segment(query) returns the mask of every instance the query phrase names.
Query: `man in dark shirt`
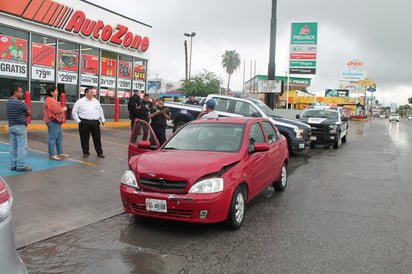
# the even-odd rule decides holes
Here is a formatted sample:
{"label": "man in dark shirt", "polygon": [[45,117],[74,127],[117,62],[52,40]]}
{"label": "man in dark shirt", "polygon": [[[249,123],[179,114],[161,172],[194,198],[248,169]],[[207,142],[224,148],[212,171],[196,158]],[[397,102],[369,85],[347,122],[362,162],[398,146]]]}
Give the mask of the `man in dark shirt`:
{"label": "man in dark shirt", "polygon": [[199,104],[199,103],[195,98],[195,96],[191,95],[188,100],[187,103],[188,104],[200,105]]}
{"label": "man in dark shirt", "polygon": [[143,120],[147,122],[149,121],[148,115],[150,114],[150,111],[153,106],[153,104],[150,100],[149,94],[144,94],[143,100],[140,101],[140,106],[138,109],[138,114],[137,118]]}
{"label": "man in dark shirt", "polygon": [[23,95],[22,87],[18,85],[12,85],[10,92],[11,97],[7,100],[6,107],[6,111],[8,119],[9,130],[10,146],[9,156],[10,162],[10,168],[12,171],[23,172],[31,171],[33,168],[26,166],[27,146],[27,116],[31,116],[32,112],[31,111],[22,99]]}
{"label": "man in dark shirt", "polygon": [[166,120],[170,120],[169,111],[168,113],[168,108],[164,107],[164,98],[161,98],[157,100],[157,106],[152,107],[151,112],[148,116],[149,119],[151,119],[151,126],[158,140],[160,145],[162,145],[166,140]]}
{"label": "man in dark shirt", "polygon": [[129,98],[128,105],[129,117],[131,121],[131,129],[133,129],[134,122],[137,117],[138,119],[139,113],[138,111],[140,107],[140,102],[141,100],[137,90],[135,90],[134,93],[134,95]]}

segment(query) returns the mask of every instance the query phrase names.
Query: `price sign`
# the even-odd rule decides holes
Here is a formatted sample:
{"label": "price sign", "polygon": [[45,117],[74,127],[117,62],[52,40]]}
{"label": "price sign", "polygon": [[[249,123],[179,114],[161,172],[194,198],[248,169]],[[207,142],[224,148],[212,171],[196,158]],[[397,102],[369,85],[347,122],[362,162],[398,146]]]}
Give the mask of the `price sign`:
{"label": "price sign", "polygon": [[58,71],[58,83],[67,84],[77,84],[78,80],[77,73],[73,72],[63,71]]}
{"label": "price sign", "polygon": [[52,68],[36,66],[33,65],[32,68],[32,78],[33,80],[48,81],[54,81],[55,79],[55,70]]}
{"label": "price sign", "polygon": [[133,83],[133,90],[135,90],[144,91],[145,89],[145,81],[138,80],[134,80]]}
{"label": "price sign", "polygon": [[131,89],[132,83],[131,85],[131,80],[120,79],[119,78],[117,82],[118,84],[118,88],[121,89]]}
{"label": "price sign", "polygon": [[98,85],[98,77],[97,75],[89,74],[82,73],[81,76],[81,85],[84,86],[90,86],[97,87]]}
{"label": "price sign", "polygon": [[116,81],[115,77],[100,76],[100,87],[102,88],[115,89],[116,87]]}

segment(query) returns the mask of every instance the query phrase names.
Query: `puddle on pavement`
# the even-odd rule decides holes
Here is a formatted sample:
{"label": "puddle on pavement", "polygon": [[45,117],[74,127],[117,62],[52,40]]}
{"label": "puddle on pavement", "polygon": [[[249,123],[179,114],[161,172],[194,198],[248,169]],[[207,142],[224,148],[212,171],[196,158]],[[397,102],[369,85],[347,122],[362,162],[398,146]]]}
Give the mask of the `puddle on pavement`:
{"label": "puddle on pavement", "polygon": [[[18,250],[19,254],[25,263],[29,273],[131,273],[179,273],[186,266],[186,258],[183,256],[178,256],[164,253],[130,244],[130,240],[125,239],[124,230],[132,224],[125,222],[121,222],[114,224],[107,220],[99,223],[90,225],[54,238],[33,244]],[[120,216],[121,221],[128,218]]]}
{"label": "puddle on pavement", "polygon": [[408,132],[404,129],[400,128],[402,127],[401,123],[397,122],[390,122],[389,125],[389,135],[394,142],[396,144],[402,147],[411,147],[411,145],[409,139]]}

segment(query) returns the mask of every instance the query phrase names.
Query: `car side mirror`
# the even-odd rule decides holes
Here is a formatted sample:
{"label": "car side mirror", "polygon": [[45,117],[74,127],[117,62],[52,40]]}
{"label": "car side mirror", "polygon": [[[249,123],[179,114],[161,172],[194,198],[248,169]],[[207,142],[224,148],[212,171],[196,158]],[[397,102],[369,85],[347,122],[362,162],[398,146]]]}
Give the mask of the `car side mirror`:
{"label": "car side mirror", "polygon": [[270,150],[269,149],[269,144],[267,143],[258,143],[254,145],[255,152],[264,151]]}
{"label": "car side mirror", "polygon": [[151,142],[149,141],[140,141],[141,142],[138,142],[137,146],[139,147],[137,148],[150,149],[151,147]]}
{"label": "car side mirror", "polygon": [[296,119],[299,119],[300,117],[300,115],[298,114],[296,114]]}
{"label": "car side mirror", "polygon": [[342,116],[341,120],[344,121],[348,121],[349,119],[349,117],[347,116]]}

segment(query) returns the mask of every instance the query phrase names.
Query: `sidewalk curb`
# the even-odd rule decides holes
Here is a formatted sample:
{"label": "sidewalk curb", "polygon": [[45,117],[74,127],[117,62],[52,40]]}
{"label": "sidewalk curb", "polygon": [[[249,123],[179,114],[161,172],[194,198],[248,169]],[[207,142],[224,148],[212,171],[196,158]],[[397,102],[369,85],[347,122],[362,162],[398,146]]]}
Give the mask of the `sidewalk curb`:
{"label": "sidewalk curb", "polygon": [[[129,126],[130,128],[130,122],[106,122],[105,125],[105,127],[124,127]],[[47,125],[45,124],[28,124],[27,129],[28,130],[45,130],[47,129]],[[62,128],[78,128],[78,124],[76,123],[64,123],[63,125],[62,123]],[[0,131],[7,131],[8,129],[8,125],[0,125]]]}

